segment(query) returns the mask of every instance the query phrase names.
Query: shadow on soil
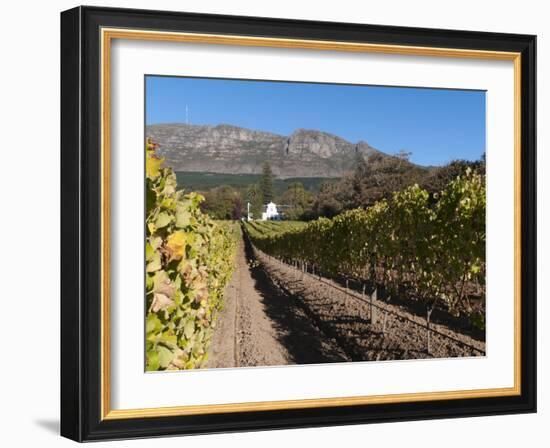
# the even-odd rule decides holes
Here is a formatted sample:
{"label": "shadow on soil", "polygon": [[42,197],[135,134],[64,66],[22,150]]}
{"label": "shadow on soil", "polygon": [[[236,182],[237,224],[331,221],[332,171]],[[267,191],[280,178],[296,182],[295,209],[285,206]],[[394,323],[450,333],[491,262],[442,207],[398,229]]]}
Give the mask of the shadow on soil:
{"label": "shadow on soil", "polygon": [[286,294],[272,282],[267,274],[261,267],[254,256],[252,247],[245,236],[244,241],[244,248],[251,275],[255,282],[255,287],[262,299],[266,314],[274,324],[279,341],[288,351],[293,363],[304,364],[342,362],[350,360],[339,345],[324,333],[310,318],[294,297]]}

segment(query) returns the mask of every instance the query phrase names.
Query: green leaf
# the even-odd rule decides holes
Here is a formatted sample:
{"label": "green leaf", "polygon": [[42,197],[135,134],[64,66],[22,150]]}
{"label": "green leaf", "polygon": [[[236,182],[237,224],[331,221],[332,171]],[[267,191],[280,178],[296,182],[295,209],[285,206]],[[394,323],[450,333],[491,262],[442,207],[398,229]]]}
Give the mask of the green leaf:
{"label": "green leaf", "polygon": [[164,227],[168,225],[172,221],[172,217],[167,213],[166,212],[163,212],[159,213],[155,221],[155,225],[157,229],[163,228]]}
{"label": "green leaf", "polygon": [[184,329],[184,333],[186,338],[189,339],[193,336],[195,329],[195,324],[193,320],[191,319],[189,319],[186,323]]}
{"label": "green leaf", "polygon": [[160,253],[156,252],[155,252],[151,258],[149,263],[147,264],[146,268],[146,272],[154,272],[160,270],[162,267],[161,261],[161,257]]}
{"label": "green leaf", "polygon": [[154,255],[156,253],[149,242],[146,242],[145,253],[146,261],[150,261]]}
{"label": "green leaf", "polygon": [[169,332],[164,332],[162,335],[162,341],[168,343],[175,345],[177,342],[177,336]]}
{"label": "green leaf", "polygon": [[186,227],[190,225],[191,214],[187,211],[181,208],[176,212],[176,224],[175,222],[176,227],[181,228]]}
{"label": "green leaf", "polygon": [[160,366],[159,357],[158,353],[154,350],[152,350],[147,352],[146,363],[146,370],[149,371],[156,371],[158,370]]}
{"label": "green leaf", "polygon": [[157,349],[158,353],[158,359],[160,367],[165,368],[167,368],[174,357],[174,353],[169,349],[163,345],[159,345]]}
{"label": "green leaf", "polygon": [[161,330],[162,328],[162,324],[159,318],[154,314],[150,314],[147,316],[146,327],[146,332],[148,333],[157,332]]}

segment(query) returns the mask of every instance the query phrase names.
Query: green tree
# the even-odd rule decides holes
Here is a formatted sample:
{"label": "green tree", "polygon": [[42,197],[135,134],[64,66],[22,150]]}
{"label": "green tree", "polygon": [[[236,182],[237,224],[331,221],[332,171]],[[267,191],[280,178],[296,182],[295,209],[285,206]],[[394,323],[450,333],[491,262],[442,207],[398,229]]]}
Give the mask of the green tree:
{"label": "green tree", "polygon": [[342,191],[343,189],[341,188],[344,183],[344,179],[340,181],[328,181],[321,184],[320,189],[315,199],[313,207],[314,215],[318,217],[332,217],[342,212],[344,208],[343,204]]}
{"label": "green tree", "polygon": [[299,182],[293,182],[288,187],[286,191],[281,195],[280,200],[281,204],[286,207],[284,211],[285,218],[291,220],[299,220],[304,218],[304,215],[310,216],[314,199],[312,194],[304,188],[303,184]]}
{"label": "green tree", "polygon": [[244,207],[243,201],[240,192],[229,186],[223,185],[212,189],[204,193],[205,200],[201,205],[202,211],[209,214],[212,218],[225,220],[240,219],[242,215]]}
{"label": "green tree", "polygon": [[273,184],[274,178],[269,162],[266,161],[263,166],[262,176],[260,182],[260,187],[262,195],[262,200],[264,204],[268,203],[272,201],[274,197],[274,188]]}
{"label": "green tree", "polygon": [[246,200],[250,205],[250,210],[253,219],[258,219],[261,217],[262,209],[263,202],[262,193],[259,183],[249,184],[246,194]]}
{"label": "green tree", "polygon": [[393,192],[400,191],[422,181],[428,174],[428,170],[422,167],[417,166],[408,161],[411,154],[401,150],[397,156],[389,156],[375,153],[366,158],[357,156],[354,170],[337,181],[325,182],[321,187],[317,195],[313,209],[315,216],[332,217],[346,210],[358,208],[366,208],[383,199],[388,199],[392,197]]}
{"label": "green tree", "polygon": [[485,154],[483,154],[480,160],[476,161],[458,160],[454,160],[445,165],[434,168],[431,170],[429,175],[424,178],[419,184],[424,188],[432,195],[437,194],[443,190],[449,183],[453,181],[459,176],[465,175],[468,170],[481,175],[485,175]]}

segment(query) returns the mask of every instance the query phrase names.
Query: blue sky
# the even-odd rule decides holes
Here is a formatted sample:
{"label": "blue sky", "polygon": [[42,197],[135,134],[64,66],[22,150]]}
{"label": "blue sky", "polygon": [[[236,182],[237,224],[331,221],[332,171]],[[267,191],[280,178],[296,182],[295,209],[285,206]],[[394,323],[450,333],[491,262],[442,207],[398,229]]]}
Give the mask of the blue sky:
{"label": "blue sky", "polygon": [[454,159],[478,160],[485,150],[485,91],[478,91],[305,83],[253,81],[146,76],[146,124],[185,122],[187,106],[189,124],[228,124],[286,135],[299,128],[314,129],[337,135],[353,143],[363,140],[379,150],[392,154],[402,150],[412,152],[411,161],[424,165],[442,165]]}

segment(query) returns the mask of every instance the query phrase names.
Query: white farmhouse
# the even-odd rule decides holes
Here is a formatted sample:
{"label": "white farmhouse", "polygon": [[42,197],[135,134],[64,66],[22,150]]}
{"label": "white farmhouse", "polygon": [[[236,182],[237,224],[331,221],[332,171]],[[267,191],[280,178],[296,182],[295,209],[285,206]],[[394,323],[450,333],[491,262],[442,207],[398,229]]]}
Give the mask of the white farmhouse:
{"label": "white farmhouse", "polygon": [[262,218],[261,218],[263,221],[268,220],[277,220],[281,219],[279,212],[278,212],[276,204],[272,202],[270,202],[266,205],[264,213],[263,211],[262,214]]}

